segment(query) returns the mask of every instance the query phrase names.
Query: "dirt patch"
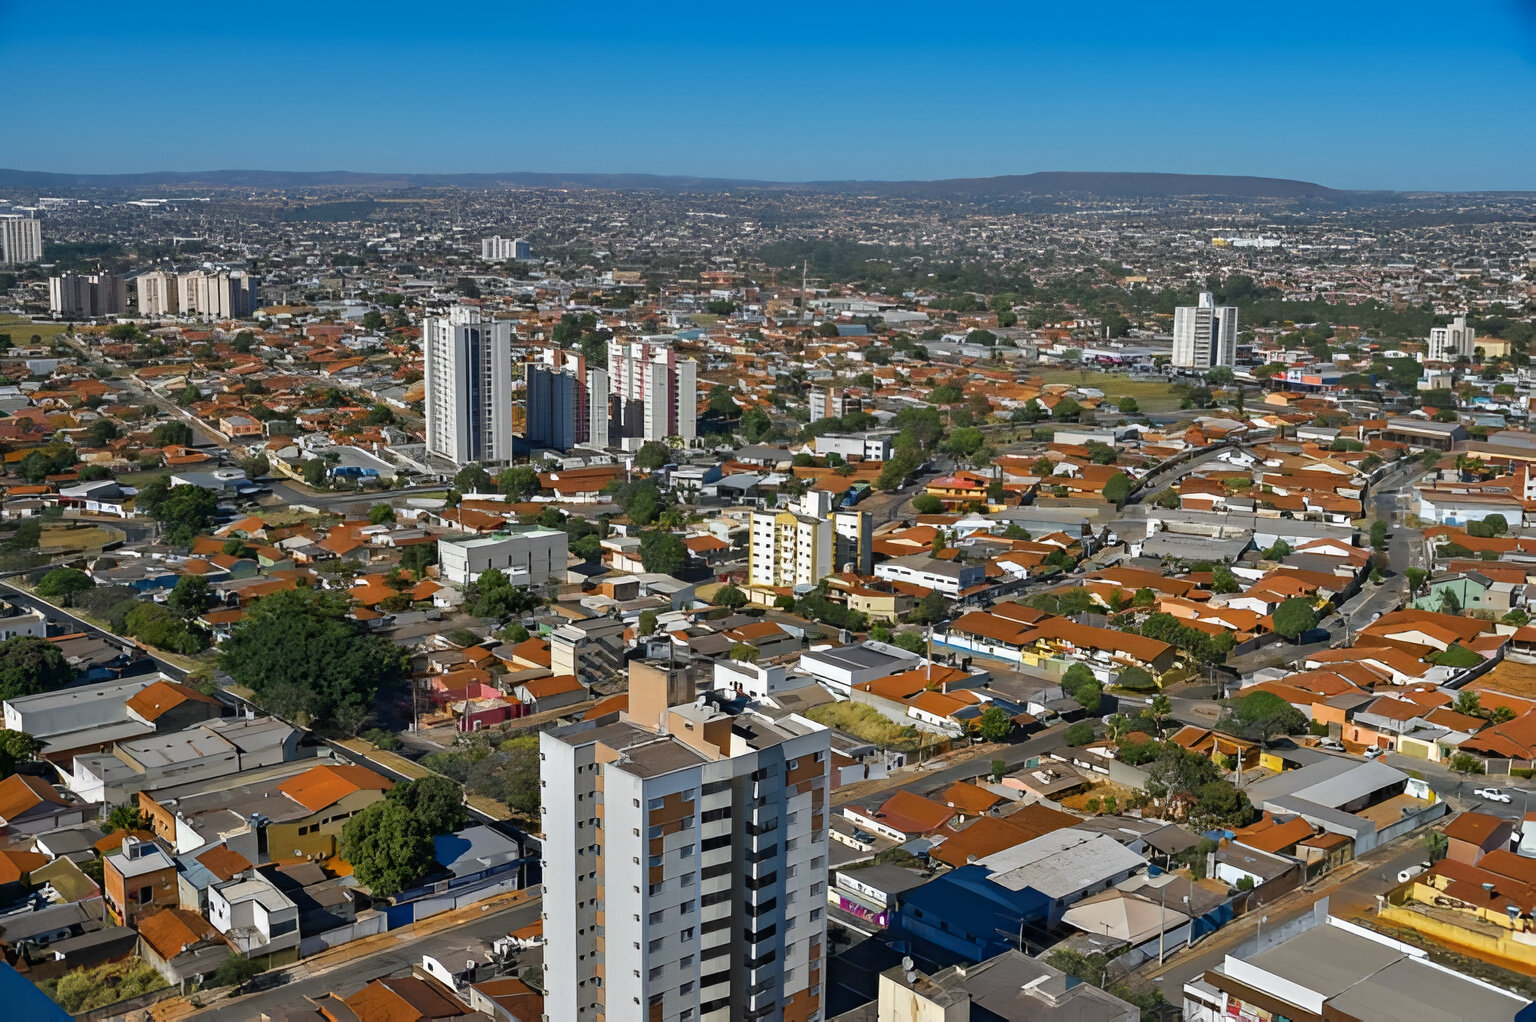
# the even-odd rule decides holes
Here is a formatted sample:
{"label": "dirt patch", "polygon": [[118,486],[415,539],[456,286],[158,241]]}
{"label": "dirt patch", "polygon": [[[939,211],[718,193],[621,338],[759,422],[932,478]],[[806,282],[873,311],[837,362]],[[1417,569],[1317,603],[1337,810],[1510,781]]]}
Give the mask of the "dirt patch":
{"label": "dirt patch", "polygon": [[1097,798],[1100,808],[1106,798],[1114,798],[1120,806],[1125,806],[1135,793],[1134,789],[1108,781],[1095,783],[1090,787],[1059,800],[1059,804],[1064,808],[1082,811],[1089,811],[1087,803]]}
{"label": "dirt patch", "polygon": [[1505,658],[1491,670],[1472,683],[1468,687],[1474,690],[1493,691],[1524,698],[1536,698],[1536,664],[1518,662]]}
{"label": "dirt patch", "polygon": [[71,523],[54,523],[43,526],[40,539],[40,547],[43,552],[56,555],[62,553],[98,550],[113,542],[120,541],[124,538],[122,533],[99,526],[81,526]]}

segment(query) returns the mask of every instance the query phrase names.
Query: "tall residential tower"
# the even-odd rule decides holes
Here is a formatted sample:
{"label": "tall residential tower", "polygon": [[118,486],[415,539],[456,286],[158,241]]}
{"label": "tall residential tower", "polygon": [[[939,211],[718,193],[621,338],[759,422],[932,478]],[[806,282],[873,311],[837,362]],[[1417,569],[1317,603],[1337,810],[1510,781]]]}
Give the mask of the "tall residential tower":
{"label": "tall residential tower", "polygon": [[646,338],[636,341],[609,343],[609,376],[612,389],[611,407],[612,433],[619,439],[662,440],[675,435],[689,442],[697,436],[697,365],[692,359],[682,358],[665,338]]}
{"label": "tall residential tower", "polygon": [[686,670],[635,662],[631,669],[629,710],[540,735],[543,848],[546,1018],[572,1022],[598,1020],[807,1021],[822,1017],[828,862],[829,731],[793,714],[777,720],[748,709],[735,714],[706,699],[693,700]]}
{"label": "tall residential tower", "polygon": [[1175,308],[1173,332],[1172,363],[1175,367],[1207,369],[1217,366],[1234,366],[1236,359],[1236,344],[1238,325],[1238,309],[1234,306],[1215,306],[1212,293],[1201,292],[1196,306]]}
{"label": "tall residential tower", "polygon": [[458,306],[449,309],[446,315],[425,318],[423,328],[425,407],[428,452],[461,465],[473,462],[488,464],[509,462],[512,457],[511,322],[483,319],[479,308]]}
{"label": "tall residential tower", "polygon": [[526,405],[526,439],[531,447],[564,450],[577,446],[605,448],[609,441],[608,373],[605,368],[589,367],[582,353],[544,347],[525,366],[527,390]]}

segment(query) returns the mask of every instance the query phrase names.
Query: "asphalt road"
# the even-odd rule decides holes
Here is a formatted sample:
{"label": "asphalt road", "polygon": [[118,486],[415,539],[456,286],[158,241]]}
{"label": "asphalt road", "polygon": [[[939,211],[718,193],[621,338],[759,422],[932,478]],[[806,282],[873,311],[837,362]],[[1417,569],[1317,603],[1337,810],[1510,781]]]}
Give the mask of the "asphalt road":
{"label": "asphalt road", "polygon": [[1232,923],[1187,950],[1181,949],[1167,958],[1160,968],[1154,960],[1138,970],[1137,976],[1156,984],[1170,1002],[1181,1003],[1184,984],[1223,962],[1229,953],[1251,954],[1257,949],[1249,943],[1264,930],[1274,931],[1285,923],[1312,911],[1312,906],[1324,896],[1330,897],[1330,913],[1347,919],[1375,903],[1375,896],[1397,886],[1398,871],[1427,859],[1425,849],[1416,835],[1368,854],[1362,861],[1367,865],[1342,882],[1323,881],[1309,891],[1304,888],[1286,895]]}
{"label": "asphalt road", "polygon": [[253,1020],[303,1006],[303,998],[321,996],[332,991],[348,997],[373,979],[406,974],[426,956],[431,956],[456,973],[471,959],[483,966],[492,941],[539,919],[542,900],[534,898],[510,908],[487,913],[474,921],[414,940],[402,934],[399,943],[373,954],[357,957],[318,975],[311,975],[303,961],[280,972],[287,981],[274,989],[227,1000],[187,1017],[211,1020]]}
{"label": "asphalt road", "polygon": [[[4,590],[5,599],[21,607],[42,611],[51,621],[68,622],[68,628],[115,640],[130,646],[136,645],[131,639],[111,633],[73,614],[67,610],[56,607],[4,581],[0,581],[0,589]],[[161,671],[174,680],[182,680],[187,672],[181,668],[157,657],[147,649],[143,650]]]}

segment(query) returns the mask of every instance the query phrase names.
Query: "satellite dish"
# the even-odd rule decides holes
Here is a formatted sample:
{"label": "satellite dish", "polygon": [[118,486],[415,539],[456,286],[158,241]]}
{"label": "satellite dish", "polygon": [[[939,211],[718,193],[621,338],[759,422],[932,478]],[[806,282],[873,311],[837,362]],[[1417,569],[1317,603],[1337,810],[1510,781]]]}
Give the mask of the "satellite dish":
{"label": "satellite dish", "polygon": [[914,968],[915,963],[910,956],[904,956],[901,963],[902,969],[906,972],[910,973]]}

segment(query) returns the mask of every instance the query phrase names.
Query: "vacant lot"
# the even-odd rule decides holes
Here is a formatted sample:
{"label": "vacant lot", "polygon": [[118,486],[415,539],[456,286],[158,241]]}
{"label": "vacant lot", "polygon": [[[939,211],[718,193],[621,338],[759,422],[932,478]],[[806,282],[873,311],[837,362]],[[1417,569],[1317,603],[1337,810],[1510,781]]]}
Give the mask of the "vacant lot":
{"label": "vacant lot", "polygon": [[30,343],[33,336],[41,337],[43,343],[50,342],[55,336],[66,331],[65,325],[48,323],[33,323],[25,317],[8,314],[0,314],[0,334],[9,334],[16,345],[25,345]]}
{"label": "vacant lot", "polygon": [[40,547],[44,553],[56,556],[62,553],[81,552],[100,549],[109,543],[121,541],[125,538],[122,532],[104,527],[71,523],[52,523],[44,526],[41,534]]}
{"label": "vacant lot", "polygon": [[1132,377],[1126,374],[1087,372],[1064,369],[1053,369],[1033,373],[1049,384],[1067,384],[1097,389],[1104,393],[1108,402],[1115,405],[1121,397],[1134,397],[1142,411],[1149,412],[1178,410],[1181,400],[1171,389],[1171,382],[1160,378]]}

